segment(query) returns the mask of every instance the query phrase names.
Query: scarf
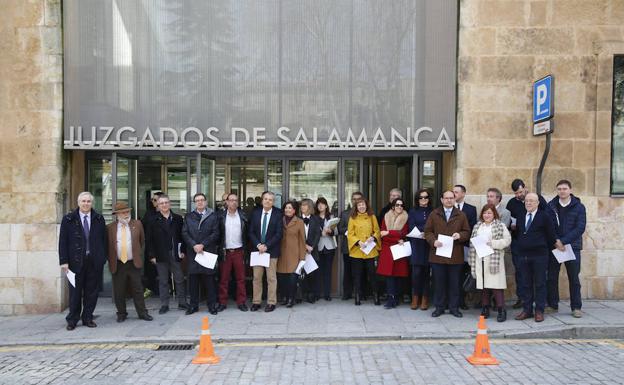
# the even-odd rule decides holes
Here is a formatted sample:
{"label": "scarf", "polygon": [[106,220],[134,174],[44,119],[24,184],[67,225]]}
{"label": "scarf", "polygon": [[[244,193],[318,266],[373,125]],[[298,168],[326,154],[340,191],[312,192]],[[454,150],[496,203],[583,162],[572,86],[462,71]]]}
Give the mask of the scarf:
{"label": "scarf", "polygon": [[386,227],[388,231],[394,230],[399,231],[403,229],[408,220],[408,214],[404,211],[400,214],[397,215],[393,210],[389,210],[384,216],[384,220]]}

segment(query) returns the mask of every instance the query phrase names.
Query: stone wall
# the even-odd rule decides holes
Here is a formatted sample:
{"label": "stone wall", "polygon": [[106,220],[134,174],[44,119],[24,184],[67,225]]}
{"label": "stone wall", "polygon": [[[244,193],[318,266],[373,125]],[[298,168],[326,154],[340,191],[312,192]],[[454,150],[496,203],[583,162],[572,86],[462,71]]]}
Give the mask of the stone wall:
{"label": "stone wall", "polygon": [[67,280],[62,280],[58,264],[57,243],[58,224],[62,205],[64,178],[62,148],[62,42],[60,0],[2,0],[0,18],[0,174],[0,314],[13,314],[61,311]]}
{"label": "stone wall", "polygon": [[[624,54],[624,0],[465,0],[460,2],[460,18],[458,72],[458,143],[455,162],[454,181],[468,186],[474,195],[468,199],[479,203],[488,186],[498,186],[506,195],[511,193],[510,182],[515,178],[522,178],[534,189],[537,171],[545,143],[545,137],[533,137],[531,133],[532,81],[551,73],[555,78],[555,131],[552,137],[552,146],[543,177],[542,192],[546,195],[555,195],[555,181],[564,178],[571,180],[575,194],[581,198],[588,210],[588,226],[585,234],[582,264],[582,295],[591,298],[624,298],[624,200],[609,197],[610,175],[612,75],[613,53]],[[560,290],[563,297],[567,297],[567,281],[562,273]]]}

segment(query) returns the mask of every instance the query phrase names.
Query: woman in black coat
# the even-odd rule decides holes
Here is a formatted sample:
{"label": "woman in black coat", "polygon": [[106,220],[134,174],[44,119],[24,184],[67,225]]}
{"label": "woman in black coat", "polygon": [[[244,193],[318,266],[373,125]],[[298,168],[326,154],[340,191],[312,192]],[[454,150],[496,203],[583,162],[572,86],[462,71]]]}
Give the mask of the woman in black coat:
{"label": "woman in black coat", "polygon": [[[412,253],[410,260],[412,271],[411,283],[412,285],[412,296],[411,309],[415,310],[420,307],[421,310],[427,310],[429,302],[430,276],[429,253],[429,246],[424,238],[409,238],[411,243]],[[424,231],[425,224],[432,210],[432,198],[429,189],[421,189],[416,194],[414,207],[408,211],[408,224],[410,233],[416,226],[421,232]]]}

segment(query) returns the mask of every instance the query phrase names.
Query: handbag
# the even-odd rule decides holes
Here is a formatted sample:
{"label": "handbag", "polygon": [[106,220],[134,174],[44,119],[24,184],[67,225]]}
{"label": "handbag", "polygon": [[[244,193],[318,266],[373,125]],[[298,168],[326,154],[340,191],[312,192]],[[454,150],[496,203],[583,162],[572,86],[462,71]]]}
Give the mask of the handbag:
{"label": "handbag", "polygon": [[473,275],[469,272],[465,272],[462,287],[464,292],[472,292],[476,290],[476,279],[471,276]]}

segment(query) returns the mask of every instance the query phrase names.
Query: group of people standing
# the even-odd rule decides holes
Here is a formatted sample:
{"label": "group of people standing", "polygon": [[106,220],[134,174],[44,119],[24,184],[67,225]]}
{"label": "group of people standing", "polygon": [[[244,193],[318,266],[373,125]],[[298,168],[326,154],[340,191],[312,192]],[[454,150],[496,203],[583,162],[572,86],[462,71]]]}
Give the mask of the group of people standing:
{"label": "group of people standing", "polygon": [[[354,299],[355,305],[361,305],[369,289],[375,305],[382,304],[377,276],[384,278],[386,290],[385,308],[390,309],[399,305],[404,282],[411,281],[411,309],[428,310],[431,298],[435,308],[431,316],[438,317],[447,310],[456,317],[462,317],[461,309],[466,310],[464,273],[472,276],[481,292],[481,313],[488,318],[493,298],[499,323],[506,320],[504,292],[506,288],[505,251],[511,244],[518,298],[515,306],[524,309],[515,319],[534,317],[537,322],[543,321],[546,300],[552,312],[558,308],[558,282],[559,264],[550,251],[555,248],[562,250],[570,243],[577,259],[565,263],[569,278],[573,315],[581,317],[580,285],[579,281],[581,240],[585,225],[585,208],[571,192],[571,183],[564,179],[557,184],[558,195],[550,203],[528,191],[521,180],[513,180],[512,187],[515,195],[504,209],[500,190],[491,187],[487,192],[487,204],[477,213],[477,208],[463,201],[467,189],[460,184],[440,195],[440,207],[434,208],[434,197],[429,189],[418,190],[413,207],[408,210],[400,189],[391,189],[388,203],[376,217],[363,193],[356,192],[351,195],[351,207],[343,211],[338,218],[333,218],[328,202],[323,198],[286,201],[281,208],[274,207],[275,194],[268,191],[262,194],[261,205],[248,216],[240,207],[237,194],[226,194],[224,209],[213,210],[207,207],[206,195],[198,193],[193,196],[194,210],[183,217],[171,211],[169,197],[161,192],[153,196],[155,210],[140,221],[129,218],[131,209],[126,202],[117,202],[114,209],[115,221],[106,227],[102,215],[92,209],[93,197],[88,191],[78,195],[76,210],[64,216],[60,229],[59,256],[62,269],[72,277],[67,329],[73,330],[79,321],[89,327],[96,327],[93,317],[105,261],[109,261],[118,323],[127,320],[126,295],[130,291],[139,318],[149,321],[153,319],[145,307],[141,277],[144,250],[146,262],[157,269],[161,315],[168,312],[171,292],[175,293],[179,308],[191,315],[199,310],[200,286],[204,286],[208,311],[213,315],[227,308],[230,281],[232,273],[236,282],[236,304],[240,311],[261,310],[266,273],[266,312],[274,311],[279,299],[282,306],[291,307],[302,300],[313,303],[322,298],[330,302],[333,261],[339,241],[343,260],[343,300]],[[251,308],[247,306],[245,271],[249,253],[269,254],[268,266],[254,264]],[[493,253],[479,259],[471,240],[475,236],[485,237]],[[218,255],[218,262],[211,269],[196,259],[204,253]],[[391,247],[407,243],[411,248],[411,254],[395,259]],[[309,258],[313,258],[319,268],[306,274],[300,266]],[[437,252],[445,245],[444,238],[452,241],[450,255]],[[188,292],[181,262],[186,259]]]}

